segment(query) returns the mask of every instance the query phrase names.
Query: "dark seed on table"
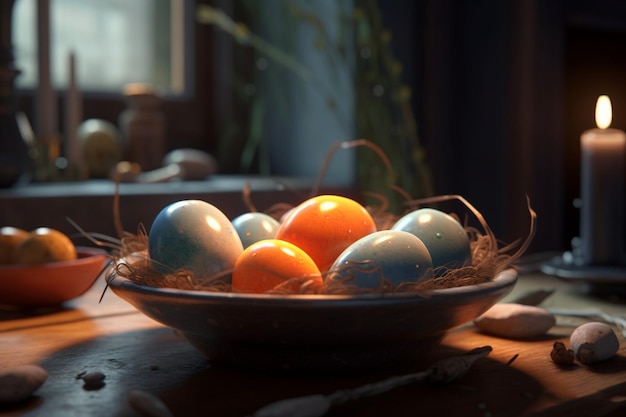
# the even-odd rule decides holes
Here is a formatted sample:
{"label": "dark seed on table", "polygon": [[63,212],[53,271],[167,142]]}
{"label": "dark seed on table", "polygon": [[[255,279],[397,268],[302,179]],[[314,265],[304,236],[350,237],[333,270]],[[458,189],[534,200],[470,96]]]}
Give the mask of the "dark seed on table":
{"label": "dark seed on table", "polygon": [[92,372],[86,373],[81,377],[84,382],[84,387],[87,389],[98,389],[104,386],[104,382],[105,376],[102,372],[97,372]]}

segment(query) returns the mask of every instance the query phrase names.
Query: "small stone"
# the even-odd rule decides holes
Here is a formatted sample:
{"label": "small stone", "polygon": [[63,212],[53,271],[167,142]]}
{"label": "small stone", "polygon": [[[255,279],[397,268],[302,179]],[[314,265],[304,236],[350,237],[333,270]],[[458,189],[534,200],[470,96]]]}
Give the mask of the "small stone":
{"label": "small stone", "polygon": [[252,417],[320,417],[326,414],[332,405],[328,397],[321,395],[310,395],[306,396],[286,399],[271,403],[263,407],[254,413]]}
{"label": "small stone", "polygon": [[550,355],[553,362],[559,365],[571,365],[574,363],[575,355],[574,351],[571,349],[569,349],[561,342],[558,341],[553,343],[553,348]]}
{"label": "small stone", "polygon": [[84,381],[84,385],[85,389],[93,390],[102,388],[106,384],[104,383],[105,375],[101,372],[96,372],[92,372],[86,373],[82,375],[82,380]]}
{"label": "small stone", "polygon": [[556,320],[554,316],[546,310],[540,307],[513,303],[499,303],[490,308],[488,311],[474,320],[475,326],[486,333],[501,337],[512,339],[529,339],[538,337],[543,335],[556,324]]}
{"label": "small stone", "polygon": [[129,392],[128,401],[132,408],[143,416],[146,417],[175,417],[169,409],[158,397],[148,392],[136,389]]}
{"label": "small stone", "polygon": [[44,383],[48,376],[47,371],[41,367],[36,365],[20,365],[0,371],[0,403],[5,402],[16,402],[24,400],[28,398]]}
{"label": "small stone", "polygon": [[576,359],[583,364],[589,364],[609,359],[615,356],[620,346],[619,341],[613,329],[607,324],[600,322],[588,322],[577,327],[572,333],[570,337],[570,345],[576,356]]}

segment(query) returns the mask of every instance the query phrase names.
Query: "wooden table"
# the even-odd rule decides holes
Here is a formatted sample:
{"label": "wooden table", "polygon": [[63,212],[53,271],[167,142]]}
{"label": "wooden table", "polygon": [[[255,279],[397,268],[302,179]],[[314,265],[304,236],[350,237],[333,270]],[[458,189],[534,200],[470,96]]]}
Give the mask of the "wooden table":
{"label": "wooden table", "polygon": [[[0,309],[0,369],[20,364],[39,364],[49,372],[48,379],[29,401],[12,406],[0,405],[0,416],[84,417],[138,416],[128,405],[127,396],[130,389],[140,389],[154,394],[163,400],[176,416],[248,416],[264,404],[281,399],[312,394],[328,394],[335,390],[355,387],[416,369],[329,375],[273,375],[223,368],[211,364],[184,340],[172,331],[144,316],[110,291],[98,302],[105,283],[99,282],[88,293],[57,310],[26,313]],[[620,332],[621,348],[616,358],[593,367],[576,365],[566,369],[560,368],[550,360],[549,354],[555,339],[567,342],[569,333],[582,320],[559,316],[557,324],[544,339],[531,341],[511,341],[481,334],[470,324],[450,332],[433,356],[432,360],[487,345],[494,347],[488,358],[480,359],[463,379],[448,385],[435,386],[415,383],[384,394],[333,408],[327,416],[380,416],[455,415],[489,417],[529,415],[546,416],[626,416],[626,345]],[[542,305],[548,307],[571,308],[601,308],[605,313],[626,314],[623,300],[594,298],[581,291],[579,287],[542,274],[533,272],[521,275],[514,291],[507,300],[534,289],[557,289]],[[98,370],[106,375],[105,386],[96,390],[86,390],[77,374]]]}

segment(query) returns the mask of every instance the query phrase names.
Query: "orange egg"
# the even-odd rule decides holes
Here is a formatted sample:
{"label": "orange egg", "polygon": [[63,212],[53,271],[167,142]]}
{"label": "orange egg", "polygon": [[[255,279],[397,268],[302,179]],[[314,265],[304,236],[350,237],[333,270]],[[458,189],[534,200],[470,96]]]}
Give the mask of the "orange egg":
{"label": "orange egg", "polygon": [[31,265],[52,262],[67,261],[77,259],[77,254],[76,249],[70,238],[62,232],[48,227],[39,227],[29,233],[29,236],[18,245],[14,253],[14,263]]}
{"label": "orange egg", "polygon": [[276,238],[290,242],[302,249],[313,259],[322,273],[327,271],[335,260],[346,248],[359,239],[376,231],[376,226],[372,217],[362,205],[355,201],[346,197],[331,195],[322,195],[312,198],[295,207],[286,218],[277,231]]}
{"label": "orange egg", "polygon": [[275,239],[265,239],[252,244],[244,250],[235,263],[232,275],[232,288],[234,292],[253,293],[262,293],[272,289],[288,280],[292,279],[287,288],[291,293],[298,293],[301,287],[305,283],[313,289],[322,285],[322,279],[321,274],[316,264],[306,252],[291,243]]}
{"label": "orange egg", "polygon": [[0,227],[0,264],[11,264],[14,260],[14,253],[20,244],[29,237],[29,233],[25,230],[9,226]]}

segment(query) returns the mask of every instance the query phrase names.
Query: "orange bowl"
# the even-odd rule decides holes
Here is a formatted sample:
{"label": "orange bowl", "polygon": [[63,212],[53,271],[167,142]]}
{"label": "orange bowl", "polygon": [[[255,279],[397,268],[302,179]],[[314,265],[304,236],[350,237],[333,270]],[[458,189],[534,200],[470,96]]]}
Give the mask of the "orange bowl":
{"label": "orange bowl", "polygon": [[100,249],[83,247],[76,247],[78,257],[76,260],[47,263],[36,265],[0,265],[0,305],[16,306],[25,308],[58,306],[64,302],[82,295],[93,285],[103,269],[107,257],[106,252]]}

